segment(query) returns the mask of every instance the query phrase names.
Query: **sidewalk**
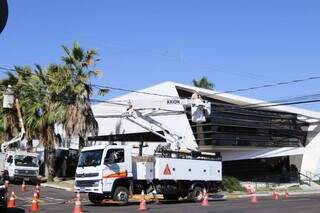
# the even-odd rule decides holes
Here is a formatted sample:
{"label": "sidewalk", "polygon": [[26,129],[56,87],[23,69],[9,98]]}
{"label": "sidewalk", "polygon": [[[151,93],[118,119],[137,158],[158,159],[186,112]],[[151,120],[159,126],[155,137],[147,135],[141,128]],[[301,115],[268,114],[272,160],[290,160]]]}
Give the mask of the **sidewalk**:
{"label": "sidewalk", "polygon": [[49,187],[53,188],[60,189],[68,191],[74,191],[74,180],[55,180],[54,182],[50,182],[42,183],[41,186],[45,187]]}
{"label": "sidewalk", "polygon": [[[288,192],[290,196],[293,195],[299,195],[316,194],[320,194],[320,190],[310,190],[298,189],[290,190],[290,188]],[[229,199],[235,199],[251,197],[251,194],[248,194],[244,192],[243,193],[235,192],[234,193],[230,193],[227,195]],[[267,197],[272,195],[272,191],[258,191],[257,193],[256,191],[256,196],[259,197]],[[284,196],[285,191],[278,191],[279,195],[280,196]]]}

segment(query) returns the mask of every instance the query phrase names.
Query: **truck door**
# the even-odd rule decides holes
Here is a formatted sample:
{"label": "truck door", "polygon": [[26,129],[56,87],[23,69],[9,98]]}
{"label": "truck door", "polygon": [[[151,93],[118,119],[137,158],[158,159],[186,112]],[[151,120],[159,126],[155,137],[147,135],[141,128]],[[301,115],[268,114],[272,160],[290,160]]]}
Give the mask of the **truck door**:
{"label": "truck door", "polygon": [[112,149],[108,149],[104,160],[103,181],[103,191],[108,191],[109,193],[112,189],[113,184],[114,180],[118,179],[119,178],[125,178],[128,176],[128,172],[125,160],[126,158],[125,154],[125,150],[122,148],[110,148]]}
{"label": "truck door", "polygon": [[13,164],[13,156],[11,155],[7,155],[5,161],[5,165],[4,170],[8,171],[8,175],[11,176],[13,176],[14,169]]}

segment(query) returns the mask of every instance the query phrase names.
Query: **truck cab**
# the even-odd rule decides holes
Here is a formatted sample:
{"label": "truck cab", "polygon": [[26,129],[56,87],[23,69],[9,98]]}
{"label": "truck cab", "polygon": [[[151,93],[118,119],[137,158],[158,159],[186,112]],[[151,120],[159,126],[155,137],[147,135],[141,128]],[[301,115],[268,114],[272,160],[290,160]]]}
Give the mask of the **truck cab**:
{"label": "truck cab", "polygon": [[124,185],[121,183],[127,183],[128,180],[132,179],[131,147],[124,145],[98,145],[100,146],[89,147],[85,147],[81,152],[76,172],[75,190],[81,192],[87,192],[89,196],[90,201],[94,203],[100,203],[103,199],[108,197],[118,201],[127,202],[129,197],[128,185]]}
{"label": "truck cab", "polygon": [[3,173],[4,179],[6,179],[16,181],[27,181],[36,182],[38,181],[39,169],[39,163],[38,154],[24,151],[8,151],[5,155],[4,162],[4,166]]}

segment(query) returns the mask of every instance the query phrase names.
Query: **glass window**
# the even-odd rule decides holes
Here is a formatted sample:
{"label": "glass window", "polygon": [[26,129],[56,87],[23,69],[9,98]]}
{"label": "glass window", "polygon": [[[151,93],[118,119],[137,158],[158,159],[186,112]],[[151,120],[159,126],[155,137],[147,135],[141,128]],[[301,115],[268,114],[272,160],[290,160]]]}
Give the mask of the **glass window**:
{"label": "glass window", "polygon": [[15,158],[15,165],[18,166],[23,166],[34,167],[38,167],[38,161],[37,157],[31,156],[20,155],[16,155]]}
{"label": "glass window", "polygon": [[105,161],[104,163],[107,164],[117,163],[121,163],[124,162],[124,149],[109,149],[106,156]]}
{"label": "glass window", "polygon": [[97,150],[85,151],[81,152],[78,164],[78,167],[97,166],[102,164],[101,163],[103,153],[103,149],[99,150]]}

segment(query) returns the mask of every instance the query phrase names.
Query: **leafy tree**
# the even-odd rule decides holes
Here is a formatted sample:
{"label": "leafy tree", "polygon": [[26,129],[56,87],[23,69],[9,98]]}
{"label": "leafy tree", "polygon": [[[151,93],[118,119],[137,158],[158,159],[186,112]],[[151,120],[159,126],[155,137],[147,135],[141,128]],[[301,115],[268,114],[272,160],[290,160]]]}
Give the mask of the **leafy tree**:
{"label": "leafy tree", "polygon": [[43,145],[45,149],[46,172],[47,172],[48,181],[53,181],[54,176],[55,174],[54,170],[55,156],[55,147],[57,143],[57,137],[55,131],[55,125],[60,122],[59,115],[64,112],[57,105],[52,98],[51,93],[49,89],[51,85],[51,81],[49,73],[47,70],[43,70],[40,66],[37,66],[37,69],[33,72],[31,76],[28,80],[23,82],[22,87],[23,92],[20,98],[21,100],[21,104],[23,107],[23,115],[25,123],[26,128],[33,134],[30,135],[34,138],[38,138]]}
{"label": "leafy tree", "polygon": [[[0,112],[0,133],[1,141],[7,141],[18,135],[18,134],[20,130],[19,120],[17,110],[15,106],[11,109],[7,109],[3,108],[1,103]],[[2,79],[0,82],[1,92],[0,100],[2,104],[3,100],[3,95],[10,84],[12,87],[15,97],[19,96],[21,91],[21,82],[28,78],[29,75],[31,71],[32,70],[28,67],[15,67],[17,72],[13,73],[8,71],[6,74],[8,78]]]}
{"label": "leafy tree", "polygon": [[[48,176],[48,180],[52,182],[54,175],[55,149],[58,139],[55,130],[55,125],[62,125],[68,136],[79,136],[83,142],[89,135],[96,135],[98,132],[98,125],[93,114],[90,103],[90,98],[93,92],[91,84],[91,76],[99,76],[99,71],[94,70],[97,60],[97,50],[92,50],[84,51],[76,42],[71,49],[63,45],[66,55],[62,57],[62,64],[52,64],[44,69],[37,64],[34,71],[29,67],[16,67],[16,73],[7,72],[7,79],[0,81],[0,86],[6,88],[9,84],[13,86],[15,97],[20,100],[24,124],[27,131],[26,138],[31,139],[38,138],[45,148]],[[6,141],[16,135],[20,128],[17,116],[16,109],[8,110],[0,107],[0,124],[1,138]]]}
{"label": "leafy tree", "polygon": [[94,117],[90,102],[90,98],[92,95],[93,89],[91,83],[91,77],[100,76],[100,71],[95,70],[95,63],[100,60],[97,57],[97,51],[93,49],[86,51],[80,47],[78,43],[75,43],[71,49],[65,46],[63,48],[66,54],[62,59],[64,63],[62,71],[65,73],[65,80],[67,80],[67,85],[62,88],[64,94],[70,98],[63,102],[66,109],[65,119],[63,123],[64,128],[68,136],[76,135],[80,137],[80,150],[84,145],[83,143],[89,134],[94,136],[98,134],[98,124]]}
{"label": "leafy tree", "polygon": [[207,89],[212,90],[213,90],[215,86],[214,83],[210,82],[207,77],[203,76],[203,77],[197,80],[198,79],[193,79],[193,81],[192,81],[194,86]]}

